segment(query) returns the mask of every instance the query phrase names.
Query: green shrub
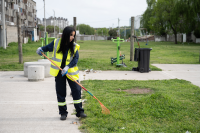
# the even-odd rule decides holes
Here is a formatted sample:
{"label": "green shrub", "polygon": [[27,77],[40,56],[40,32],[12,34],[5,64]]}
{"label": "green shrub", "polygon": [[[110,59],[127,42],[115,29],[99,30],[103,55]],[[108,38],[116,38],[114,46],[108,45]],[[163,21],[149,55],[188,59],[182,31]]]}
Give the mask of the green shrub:
{"label": "green shrub", "polygon": [[28,43],[32,43],[33,42],[29,39],[31,38],[28,38]]}
{"label": "green shrub", "polygon": [[194,34],[196,38],[200,38],[200,26],[194,30]]}

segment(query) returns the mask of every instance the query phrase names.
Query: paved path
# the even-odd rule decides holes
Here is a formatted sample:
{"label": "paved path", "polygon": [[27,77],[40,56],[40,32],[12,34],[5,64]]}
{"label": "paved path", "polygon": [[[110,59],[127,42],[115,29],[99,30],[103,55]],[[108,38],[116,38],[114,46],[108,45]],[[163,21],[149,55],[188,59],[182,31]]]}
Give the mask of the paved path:
{"label": "paved path", "polygon": [[168,75],[173,78],[182,79],[189,81],[193,84],[199,86],[200,88],[200,64],[152,64],[155,66],[163,70],[162,72],[167,74]]}
{"label": "paved path", "polygon": [[[35,82],[29,82],[27,78],[28,77],[24,77],[24,71],[0,71],[0,133],[59,133],[80,133],[78,128],[79,124],[79,120],[76,116],[72,114],[74,110],[73,104],[71,104],[72,98],[69,94],[71,89],[67,89],[67,95],[66,100],[69,114],[66,121],[60,121],[59,119],[56,95],[54,77],[45,78],[45,81]],[[96,71],[96,73],[91,72],[87,74],[88,73],[80,71],[80,80],[96,79],[103,80],[152,80],[175,79],[173,78],[184,79],[190,81],[194,84],[200,87],[200,65],[183,65],[153,64],[156,66],[164,70],[162,71],[154,71],[147,73],[141,73],[134,71]]]}
{"label": "paved path", "polygon": [[74,108],[73,104],[69,103],[73,100],[69,94],[69,88],[68,90],[68,94],[66,98],[68,109],[69,114],[66,121],[62,121],[59,119],[56,94],[54,79],[53,77],[47,78],[43,81],[37,82],[29,82],[27,78],[23,76],[24,72],[22,71],[16,71],[12,72],[0,72],[0,133],[67,133],[80,133],[76,124],[70,124],[76,122],[79,124],[79,119],[74,116],[76,115],[72,115]]}

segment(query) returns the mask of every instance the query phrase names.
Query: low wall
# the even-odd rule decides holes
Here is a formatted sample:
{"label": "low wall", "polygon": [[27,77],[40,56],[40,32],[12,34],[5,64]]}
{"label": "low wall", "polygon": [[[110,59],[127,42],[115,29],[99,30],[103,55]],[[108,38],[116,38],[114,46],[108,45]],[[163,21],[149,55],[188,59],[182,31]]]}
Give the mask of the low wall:
{"label": "low wall", "polygon": [[15,26],[7,25],[7,44],[8,44],[12,42],[18,42],[18,38],[17,33],[18,35],[17,30],[17,26]]}
{"label": "low wall", "polygon": [[196,43],[200,43],[200,38],[196,38]]}
{"label": "low wall", "polygon": [[24,44],[28,43],[28,37],[24,37]]}
{"label": "low wall", "polygon": [[165,37],[159,36],[155,36],[155,42],[157,42],[166,41]]}
{"label": "low wall", "polygon": [[[15,26],[11,25],[7,25],[7,44],[8,44],[12,42],[18,42],[18,39],[17,26],[13,25]],[[28,37],[31,38],[32,38],[31,34],[28,34],[28,36],[23,38],[23,34],[21,34],[21,40],[22,38],[21,42],[23,43],[24,41],[25,45],[28,41]],[[34,36],[34,41],[38,41],[39,40],[39,36],[37,35],[37,31],[38,30],[34,29],[34,33],[35,37]]]}
{"label": "low wall", "polygon": [[[173,35],[167,35],[167,41],[171,42],[175,42],[175,36]],[[183,40],[183,35],[181,34],[177,34],[177,40],[178,42],[182,42]]]}
{"label": "low wall", "polygon": [[105,40],[108,38],[106,36],[102,36],[88,35],[80,35],[82,36],[78,35],[76,36],[76,40],[83,40],[81,41],[90,40]]}
{"label": "low wall", "polygon": [[[166,37],[160,36],[155,36],[155,42],[165,41],[174,42],[175,42],[175,36],[173,35],[167,35],[167,39],[164,38]],[[186,34],[177,34],[177,41],[180,42],[186,42],[187,38]],[[190,40],[191,39],[192,40],[192,42],[196,42],[196,38],[192,32]]]}

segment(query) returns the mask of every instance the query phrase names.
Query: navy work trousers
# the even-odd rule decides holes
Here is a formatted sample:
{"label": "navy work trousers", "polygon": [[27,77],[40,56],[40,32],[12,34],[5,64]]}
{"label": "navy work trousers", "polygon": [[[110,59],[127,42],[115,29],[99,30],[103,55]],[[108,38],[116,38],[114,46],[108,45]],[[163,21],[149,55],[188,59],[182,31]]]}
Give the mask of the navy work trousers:
{"label": "navy work trousers", "polygon": [[[56,88],[57,98],[58,102],[65,102],[66,94],[66,80],[67,80],[69,85],[71,89],[73,100],[80,100],[81,98],[81,87],[75,82],[69,79],[68,79],[66,75],[62,77],[61,72],[60,70],[58,74],[55,78]],[[74,107],[75,107],[77,113],[76,116],[79,117],[80,117],[80,113],[85,111],[84,110],[82,107],[82,102],[78,103],[74,103]],[[58,106],[59,110],[59,114],[66,114],[66,115],[68,114],[67,110],[67,106],[65,105],[63,106]]]}

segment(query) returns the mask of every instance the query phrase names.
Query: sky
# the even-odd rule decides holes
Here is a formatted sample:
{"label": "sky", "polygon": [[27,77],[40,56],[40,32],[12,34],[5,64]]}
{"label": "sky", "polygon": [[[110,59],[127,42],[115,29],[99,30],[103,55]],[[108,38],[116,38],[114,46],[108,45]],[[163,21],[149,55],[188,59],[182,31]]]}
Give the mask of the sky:
{"label": "sky", "polygon": [[[131,17],[135,17],[143,14],[147,7],[147,5],[146,0],[45,0],[45,18],[49,18],[50,16],[54,16],[54,10],[55,12],[55,17],[60,17],[67,18],[69,22],[69,25],[73,25],[73,17],[76,17],[77,24],[85,24],[89,25],[94,28],[102,28],[106,27],[107,28],[111,27],[113,28],[118,26],[118,19],[120,20],[119,22],[119,26],[130,26],[130,24],[129,20]],[[36,3],[37,13],[37,17],[41,19],[44,18],[44,1],[42,0],[34,0]]]}

